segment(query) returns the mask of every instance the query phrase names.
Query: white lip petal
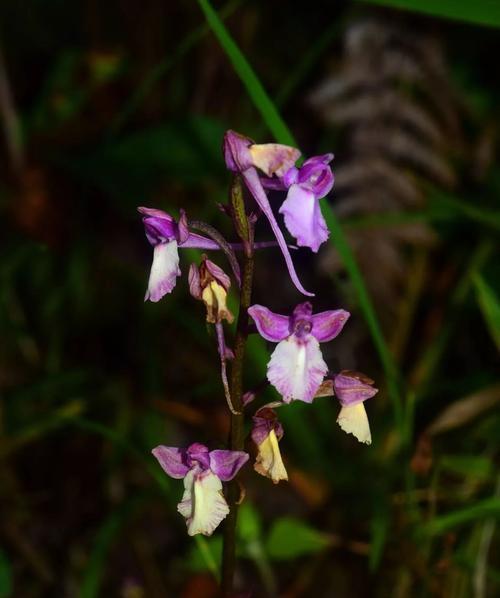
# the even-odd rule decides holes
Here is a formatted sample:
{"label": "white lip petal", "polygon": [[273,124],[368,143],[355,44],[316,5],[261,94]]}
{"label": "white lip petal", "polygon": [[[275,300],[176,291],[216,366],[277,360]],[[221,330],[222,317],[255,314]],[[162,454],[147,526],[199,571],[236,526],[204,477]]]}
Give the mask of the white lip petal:
{"label": "white lip petal", "polygon": [[368,418],[366,412],[363,402],[354,405],[342,407],[338,417],[337,421],[341,428],[347,433],[352,433],[361,443],[371,444],[371,435]]}
{"label": "white lip petal", "polygon": [[181,274],[179,267],[179,259],[177,242],[174,240],[166,243],[161,243],[155,246],[153,260],[145,300],[149,300],[153,302],[159,301],[165,294],[170,293],[175,286],[176,282],[176,277]]}
{"label": "white lip petal", "polygon": [[190,470],[184,479],[185,490],[181,501],[178,505],[178,510],[186,519],[187,529],[190,536],[200,533],[204,535],[210,536],[229,512],[229,508],[222,494],[222,484],[220,479],[212,472],[196,473]]}
{"label": "white lip petal", "polygon": [[327,366],[322,357],[318,341],[311,334],[301,340],[292,335],[278,344],[272,355],[268,365],[268,379],[282,395],[285,401],[300,400],[311,403],[328,370]]}
{"label": "white lip petal", "polygon": [[278,483],[281,480],[288,480],[287,472],[283,463],[277,438],[274,429],[270,433],[262,443],[258,445],[258,455],[254,467],[255,471],[262,475],[270,478],[274,483]]}

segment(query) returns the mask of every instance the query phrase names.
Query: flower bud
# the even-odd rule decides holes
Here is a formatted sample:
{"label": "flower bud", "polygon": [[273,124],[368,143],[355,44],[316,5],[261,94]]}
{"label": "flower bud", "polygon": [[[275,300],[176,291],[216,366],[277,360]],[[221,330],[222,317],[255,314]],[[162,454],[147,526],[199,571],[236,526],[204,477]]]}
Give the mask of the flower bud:
{"label": "flower bud", "polygon": [[207,310],[207,322],[212,323],[220,322],[224,319],[231,323],[235,319],[226,304],[227,296],[227,292],[230,287],[230,280],[223,270],[204,255],[203,254],[201,263],[199,267],[194,264],[191,265],[189,273],[189,282],[190,292],[193,297],[204,302]]}
{"label": "flower bud", "polygon": [[371,385],[373,385],[373,381],[364,375],[353,371],[345,370],[338,374],[334,377],[333,382],[334,391],[342,407],[337,420],[341,428],[347,433],[353,434],[359,441],[367,444],[371,444],[371,434],[367,414],[363,403],[375,395],[379,391]]}
{"label": "flower bud", "polygon": [[251,436],[258,449],[258,454],[254,467],[255,471],[262,475],[270,478],[275,484],[282,480],[288,480],[287,472],[283,463],[279,447],[279,441],[283,435],[283,429],[277,418],[276,412],[269,408],[261,408],[253,418],[253,427]]}

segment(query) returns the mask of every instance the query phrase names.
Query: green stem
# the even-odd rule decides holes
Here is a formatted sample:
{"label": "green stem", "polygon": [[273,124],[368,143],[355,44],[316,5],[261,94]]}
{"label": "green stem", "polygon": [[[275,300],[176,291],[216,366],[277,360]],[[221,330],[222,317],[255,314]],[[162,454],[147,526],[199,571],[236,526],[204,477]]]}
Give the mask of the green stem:
{"label": "green stem", "polygon": [[[237,414],[231,412],[229,449],[240,451],[244,449],[244,421],[242,396],[243,392],[243,370],[246,342],[248,334],[248,318],[247,311],[250,306],[254,266],[253,251],[249,250],[244,259],[240,297],[240,305],[234,351],[235,356],[233,361],[231,375],[231,401]],[[238,506],[240,495],[240,488],[236,478],[227,485],[227,499],[230,510],[225,522],[223,540],[222,580],[221,584],[223,597],[228,597],[232,595],[233,583],[236,561],[236,530]]]}

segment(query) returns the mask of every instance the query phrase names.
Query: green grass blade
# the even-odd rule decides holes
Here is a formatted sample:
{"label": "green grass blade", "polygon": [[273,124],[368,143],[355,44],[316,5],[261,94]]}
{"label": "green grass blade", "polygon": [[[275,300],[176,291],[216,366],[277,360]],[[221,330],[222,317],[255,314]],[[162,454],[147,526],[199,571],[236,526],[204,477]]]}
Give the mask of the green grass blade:
{"label": "green grass blade", "polygon": [[230,35],[217,13],[212,7],[208,0],[197,0],[204,13],[208,23],[215,34],[237,73],[247,90],[249,95],[271,132],[280,143],[291,145],[295,145],[295,141],[290,131],[282,119],[279,113],[248,62]]}
{"label": "green grass blade", "polygon": [[0,598],[9,598],[12,594],[13,591],[12,574],[10,562],[7,556],[0,547]]}
{"label": "green grass blade", "polygon": [[460,525],[468,523],[479,519],[483,519],[491,517],[500,517],[500,499],[496,497],[481,500],[471,506],[448,513],[448,514],[436,517],[423,526],[422,531],[427,535],[439,535]]}
{"label": "green grass blade", "polygon": [[79,596],[79,598],[94,598],[100,595],[100,588],[107,560],[112,544],[122,527],[142,502],[142,500],[137,499],[133,499],[126,502],[120,507],[112,512],[110,516],[105,520],[98,532],[95,541],[84,576]]}
{"label": "green grass blade", "polygon": [[[403,421],[402,416],[402,408],[397,383],[396,366],[383,336],[380,325],[354,256],[348,244],[338,220],[330,208],[324,203],[323,212],[332,233],[331,239],[339,252],[358,295],[360,306],[368,326],[383,366],[393,407],[395,420],[400,429]],[[264,121],[275,138],[280,143],[297,146],[293,135],[281,117],[275,105],[271,100],[248,62],[211,6],[208,0],[198,0],[209,24],[247,90],[255,106],[259,111]]]}
{"label": "green grass blade", "polygon": [[328,227],[331,232],[331,241],[339,252],[353,284],[356,290],[360,308],[363,314],[379,356],[387,381],[388,392],[393,408],[395,420],[398,427],[403,425],[403,419],[402,406],[397,383],[398,377],[396,365],[384,337],[374,308],[353,254],[350,248],[339,221],[328,204],[323,203],[322,210]]}
{"label": "green grass blade", "polygon": [[362,2],[377,5],[422,13],[431,16],[457,20],[473,24],[495,27],[500,27],[500,3],[496,0],[383,0],[361,0]]}
{"label": "green grass blade", "polygon": [[473,278],[474,285],[478,303],[491,336],[497,347],[500,349],[500,298],[480,274],[476,273]]}

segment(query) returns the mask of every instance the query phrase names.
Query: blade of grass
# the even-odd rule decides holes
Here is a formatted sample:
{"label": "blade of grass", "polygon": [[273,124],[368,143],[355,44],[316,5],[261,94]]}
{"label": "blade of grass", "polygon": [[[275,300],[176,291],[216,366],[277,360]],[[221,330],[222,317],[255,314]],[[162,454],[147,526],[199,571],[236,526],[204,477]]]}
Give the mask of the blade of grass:
{"label": "blade of grass", "polygon": [[462,21],[473,24],[495,27],[500,27],[500,4],[494,0],[476,0],[472,2],[468,0],[361,0],[362,2],[377,5],[422,13],[430,16],[439,17]]}
{"label": "blade of grass", "polygon": [[79,594],[79,598],[93,598],[98,597],[107,559],[113,542],[126,522],[144,501],[144,497],[131,499],[115,510],[107,517],[101,526],[97,534],[83,579],[81,588]]}
{"label": "blade of grass", "polygon": [[[397,370],[394,361],[385,341],[380,325],[360,271],[338,220],[326,202],[323,206],[323,212],[328,225],[332,233],[332,240],[341,256],[347,271],[358,295],[359,303],[381,361],[387,381],[388,389],[392,403],[395,421],[398,429],[402,430],[403,419],[402,414],[402,407],[399,394]],[[269,129],[277,141],[284,144],[298,146],[293,135],[281,117],[275,105],[270,98],[248,62],[232,38],[208,0],[197,0],[208,22],[240,78],[255,106],[258,110]]]}
{"label": "blade of grass", "polygon": [[478,303],[491,336],[498,349],[500,349],[500,299],[491,287],[479,273],[476,273],[473,279],[475,289]]}
{"label": "blade of grass", "polygon": [[274,137],[281,143],[288,145],[295,145],[295,141],[291,133],[248,62],[230,35],[217,13],[212,7],[208,0],[197,0],[209,25],[218,39],[222,47],[245,87],[254,105],[260,113]]}
{"label": "blade of grass", "polygon": [[425,535],[439,535],[457,526],[479,519],[483,519],[493,517],[497,518],[500,517],[500,499],[496,497],[481,500],[472,505],[441,516],[435,517],[421,528]]}
{"label": "blade of grass", "polygon": [[10,562],[7,556],[4,551],[0,547],[0,598],[9,598],[12,594],[13,589],[12,578],[12,574]]}

